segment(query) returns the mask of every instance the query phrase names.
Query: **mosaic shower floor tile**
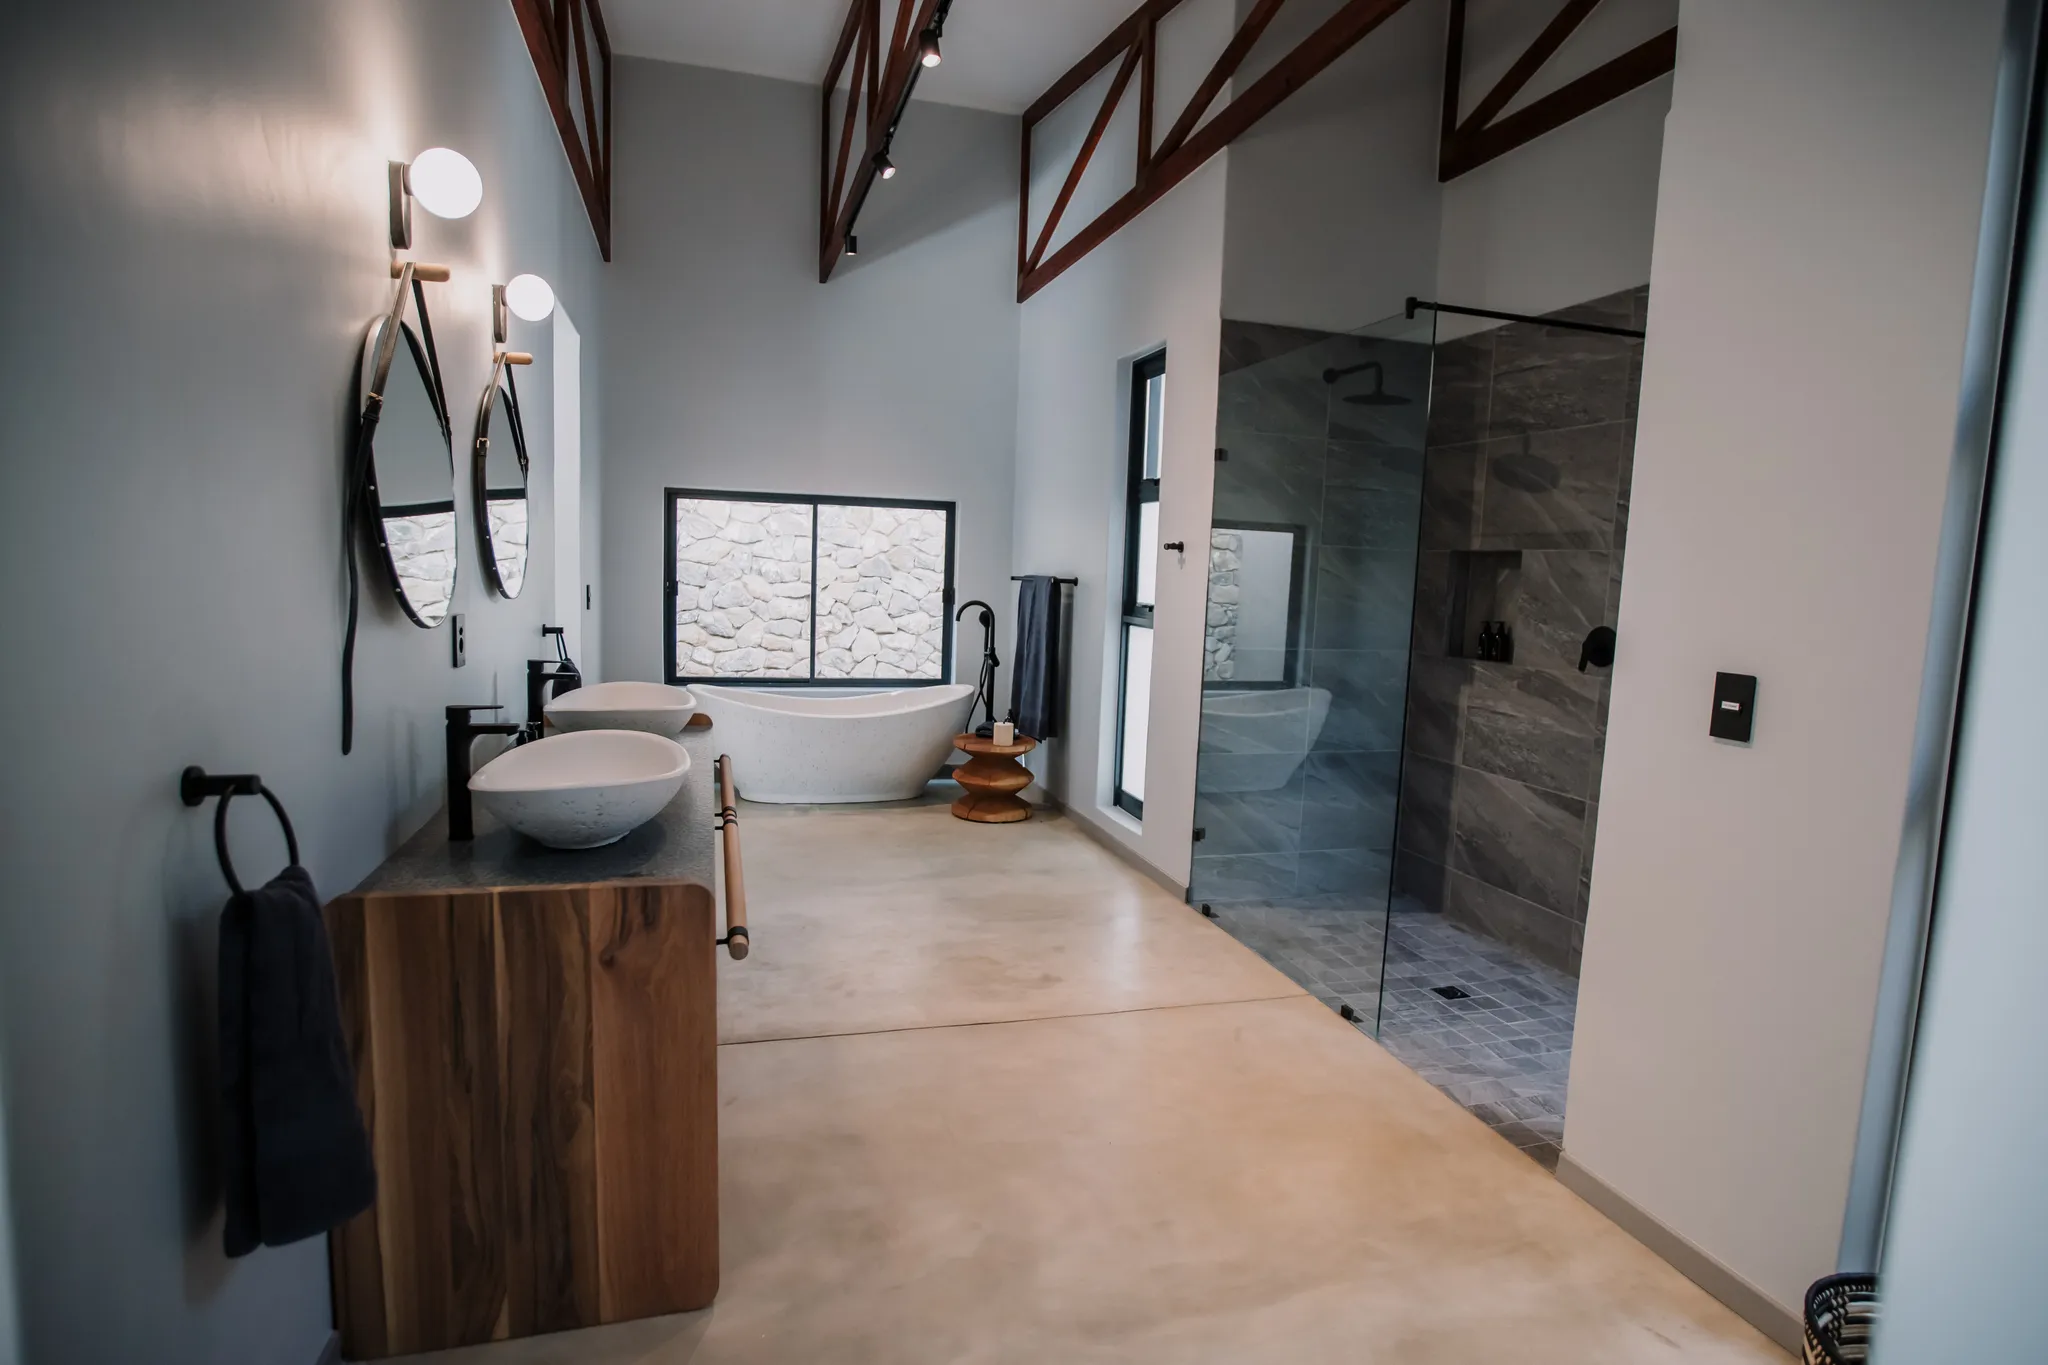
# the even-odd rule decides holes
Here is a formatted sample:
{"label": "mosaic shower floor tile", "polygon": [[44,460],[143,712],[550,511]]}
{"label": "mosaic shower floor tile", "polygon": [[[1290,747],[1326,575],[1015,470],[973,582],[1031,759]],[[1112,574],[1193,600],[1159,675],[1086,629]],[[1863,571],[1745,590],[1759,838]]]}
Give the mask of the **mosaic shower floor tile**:
{"label": "mosaic shower floor tile", "polygon": [[1498,941],[1470,932],[1436,914],[1398,909],[1389,917],[1350,898],[1331,897],[1284,905],[1237,905],[1216,908],[1217,923],[1334,1009],[1350,1008],[1357,1027],[1376,1036],[1390,1052],[1540,1163],[1554,1170],[1562,1140],[1577,980]]}

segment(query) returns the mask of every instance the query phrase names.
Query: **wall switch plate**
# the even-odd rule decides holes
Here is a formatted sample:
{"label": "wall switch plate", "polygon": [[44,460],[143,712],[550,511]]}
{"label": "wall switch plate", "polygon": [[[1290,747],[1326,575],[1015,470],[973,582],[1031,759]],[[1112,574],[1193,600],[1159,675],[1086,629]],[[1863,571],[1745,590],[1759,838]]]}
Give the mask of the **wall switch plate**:
{"label": "wall switch plate", "polygon": [[1758,679],[1754,676],[1717,672],[1709,734],[1716,738],[1743,743],[1751,742]]}
{"label": "wall switch plate", "polygon": [[457,613],[450,616],[451,629],[452,667],[461,668],[466,664],[466,623],[464,614]]}

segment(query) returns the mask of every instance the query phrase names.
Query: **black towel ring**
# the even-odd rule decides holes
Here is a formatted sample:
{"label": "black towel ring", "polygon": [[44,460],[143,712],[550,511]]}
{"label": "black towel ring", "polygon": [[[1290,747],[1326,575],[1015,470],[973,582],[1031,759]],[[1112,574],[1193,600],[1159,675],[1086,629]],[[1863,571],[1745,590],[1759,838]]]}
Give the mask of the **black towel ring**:
{"label": "black towel ring", "polygon": [[227,814],[230,801],[236,795],[260,795],[265,799],[278,819],[286,839],[290,865],[299,865],[300,855],[294,829],[280,800],[253,774],[212,776],[196,765],[186,768],[181,776],[180,794],[184,805],[196,807],[209,797],[219,797],[214,826],[217,856],[225,879],[234,895],[247,894],[233,868],[227,839]]}

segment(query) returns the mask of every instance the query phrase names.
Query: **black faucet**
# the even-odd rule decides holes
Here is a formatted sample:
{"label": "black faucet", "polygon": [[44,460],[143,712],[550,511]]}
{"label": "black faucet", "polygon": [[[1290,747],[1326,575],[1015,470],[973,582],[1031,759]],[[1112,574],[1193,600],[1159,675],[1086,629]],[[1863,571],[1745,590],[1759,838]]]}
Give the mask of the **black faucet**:
{"label": "black faucet", "polygon": [[[537,740],[544,735],[545,695],[558,697],[581,686],[580,671],[570,662],[551,659],[528,660],[527,679],[527,720],[523,735],[526,740]],[[552,692],[547,690],[552,682]]]}
{"label": "black faucet", "polygon": [[472,795],[469,788],[471,744],[480,735],[520,736],[524,727],[509,722],[477,723],[470,718],[472,712],[502,710],[502,704],[449,705],[445,708],[446,732],[448,828],[450,841],[468,841],[474,838]]}

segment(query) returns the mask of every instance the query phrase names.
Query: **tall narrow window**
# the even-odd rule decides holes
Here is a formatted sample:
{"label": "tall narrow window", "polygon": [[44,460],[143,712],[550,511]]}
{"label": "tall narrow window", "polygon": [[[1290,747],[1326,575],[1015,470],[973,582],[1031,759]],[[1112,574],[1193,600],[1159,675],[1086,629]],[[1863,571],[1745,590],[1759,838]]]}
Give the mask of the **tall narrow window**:
{"label": "tall narrow window", "polygon": [[1128,495],[1120,656],[1121,670],[1114,789],[1116,806],[1142,820],[1152,671],[1154,610],[1156,595],[1164,389],[1166,354],[1162,351],[1133,363],[1132,373]]}

